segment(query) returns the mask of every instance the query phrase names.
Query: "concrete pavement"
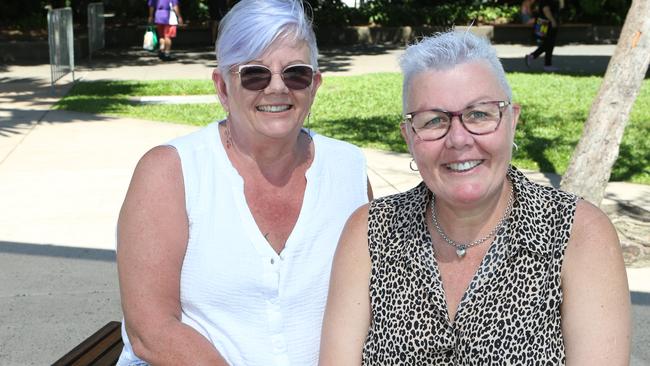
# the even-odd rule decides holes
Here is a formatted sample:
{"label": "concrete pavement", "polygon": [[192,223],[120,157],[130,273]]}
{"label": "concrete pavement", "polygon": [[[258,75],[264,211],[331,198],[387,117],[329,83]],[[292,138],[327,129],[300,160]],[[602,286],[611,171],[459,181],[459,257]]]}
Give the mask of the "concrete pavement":
{"label": "concrete pavement", "polygon": [[[109,320],[116,320],[121,317],[113,251],[115,220],[134,167],[140,156],[149,148],[196,129],[188,126],[51,110],[51,106],[70,86],[70,76],[57,83],[56,94],[52,95],[49,86],[49,65],[0,66],[0,211],[0,317],[5,320],[0,325],[0,365],[48,364],[54,361]],[[108,50],[103,59],[96,59],[93,65],[79,65],[76,76],[85,80],[108,79],[208,79],[215,64],[208,50],[193,50],[179,54],[179,62],[162,64],[144,52],[134,50],[113,55]],[[321,64],[326,76],[397,70],[396,58],[402,49],[374,47],[324,50]],[[363,149],[368,161],[368,173],[377,197],[409,189],[419,182],[419,176],[408,168],[409,156],[402,154]],[[647,324],[650,317],[650,269],[627,269],[634,306],[635,328],[633,363],[640,365],[650,363],[650,351],[643,346],[650,343]],[[602,59],[613,53],[613,46],[577,46],[573,49],[561,47],[557,49],[557,65],[564,59],[566,70],[595,74],[604,70]],[[607,206],[625,202],[650,212],[650,186],[611,183],[607,191]],[[521,56],[532,47],[516,46],[496,46],[508,69],[522,68]],[[526,172],[532,179],[550,184],[557,183],[557,177],[534,172]],[[595,60],[600,64],[584,63],[583,57]]]}

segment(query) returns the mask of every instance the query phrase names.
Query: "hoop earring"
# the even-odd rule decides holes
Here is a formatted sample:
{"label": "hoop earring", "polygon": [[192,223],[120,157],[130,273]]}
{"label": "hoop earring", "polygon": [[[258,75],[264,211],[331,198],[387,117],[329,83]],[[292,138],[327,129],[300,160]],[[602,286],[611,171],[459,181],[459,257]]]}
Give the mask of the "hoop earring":
{"label": "hoop earring", "polygon": [[417,168],[417,164],[414,159],[410,159],[412,160],[409,163],[409,168],[413,171],[419,171],[418,166]]}
{"label": "hoop earring", "polygon": [[513,141],[513,144],[512,142],[515,151],[518,151],[519,148],[517,144],[515,144],[517,143]]}
{"label": "hoop earring", "polygon": [[310,127],[309,129],[310,123],[311,110],[310,112],[309,110],[307,117],[307,122],[304,128],[305,128],[307,136],[310,142],[313,140],[312,137],[312,133]]}
{"label": "hoop earring", "polygon": [[230,116],[228,115],[224,123],[225,127],[226,147],[228,149],[230,149],[232,146],[232,140],[230,132],[230,127],[229,118]]}

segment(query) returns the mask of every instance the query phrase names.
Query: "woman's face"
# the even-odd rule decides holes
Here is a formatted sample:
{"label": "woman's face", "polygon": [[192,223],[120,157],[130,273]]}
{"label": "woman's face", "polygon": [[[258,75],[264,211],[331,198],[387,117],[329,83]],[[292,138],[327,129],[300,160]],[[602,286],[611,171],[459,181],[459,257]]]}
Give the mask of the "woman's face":
{"label": "woman's face", "polygon": [[[467,131],[461,124],[458,117],[453,117],[448,134],[439,140],[425,141],[419,138],[408,123],[402,124],[402,133],[417,164],[420,173],[427,186],[442,200],[457,206],[472,206],[491,196],[500,193],[511,157],[511,151],[515,128],[519,115],[519,106],[504,107],[502,118],[497,130],[487,135],[474,135]],[[469,62],[444,71],[427,71],[414,76],[407,92],[407,113],[429,109],[438,109],[455,112],[477,103],[489,101],[508,101],[508,98],[490,68],[483,62]]]}
{"label": "woman's face", "polygon": [[[218,70],[214,72],[213,77],[220,101],[226,110],[238,133],[244,133],[250,136],[264,136],[268,138],[282,138],[298,133],[310,109],[321,80],[321,73],[315,72],[310,86],[304,89],[298,90],[287,88],[280,74],[287,66],[299,64],[310,64],[310,52],[306,42],[295,42],[285,38],[277,41],[258,59],[247,62],[242,65],[260,65],[265,66],[273,72],[270,83],[263,90],[248,90],[241,85],[239,74],[232,72],[222,76]],[[236,72],[239,65],[235,65],[231,70]]]}

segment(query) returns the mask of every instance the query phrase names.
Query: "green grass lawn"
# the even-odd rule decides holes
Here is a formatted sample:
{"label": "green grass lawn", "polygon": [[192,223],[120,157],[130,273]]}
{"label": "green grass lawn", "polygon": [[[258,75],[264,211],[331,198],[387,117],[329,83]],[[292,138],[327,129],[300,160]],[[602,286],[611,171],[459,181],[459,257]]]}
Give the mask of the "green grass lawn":
{"label": "green grass lawn", "polygon": [[[564,173],[573,150],[582,132],[582,127],[602,79],[597,77],[513,73],[508,75],[514,94],[514,101],[522,106],[522,112],[515,139],[520,148],[513,156],[515,166],[559,174]],[[399,133],[399,124],[401,117],[401,76],[397,73],[381,73],[356,76],[326,76],[314,104],[308,127],[322,134],[348,141],[360,146],[405,153],[406,148]],[[57,108],[76,111],[190,124],[201,126],[226,116],[219,104],[151,105],[135,105],[126,99],[131,96],[214,94],[212,81],[170,80],[149,82],[102,81],[78,83],[68,95],[58,103]],[[611,180],[650,184],[650,82],[646,80],[632,111]]]}

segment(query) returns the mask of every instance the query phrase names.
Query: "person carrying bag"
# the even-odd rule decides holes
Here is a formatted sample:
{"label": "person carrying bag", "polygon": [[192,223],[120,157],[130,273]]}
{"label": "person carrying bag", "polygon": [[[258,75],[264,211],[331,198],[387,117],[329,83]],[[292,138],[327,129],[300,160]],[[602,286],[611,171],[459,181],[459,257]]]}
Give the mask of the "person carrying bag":
{"label": "person carrying bag", "polygon": [[543,54],[545,55],[544,60],[544,65],[543,70],[547,72],[555,72],[560,70],[552,64],[553,51],[555,46],[559,25],[559,18],[561,6],[559,0],[541,0],[539,3],[539,15],[534,25],[535,36],[538,41],[538,48],[533,52],[524,56],[524,60],[527,67],[530,67],[532,62]]}
{"label": "person carrying bag", "polygon": [[172,38],[176,38],[177,25],[182,25],[183,21],[179,7],[179,0],[148,0],[149,14],[148,22],[156,25],[159,42],[159,50],[158,57],[163,61],[171,61],[175,60],[170,54],[172,43]]}

